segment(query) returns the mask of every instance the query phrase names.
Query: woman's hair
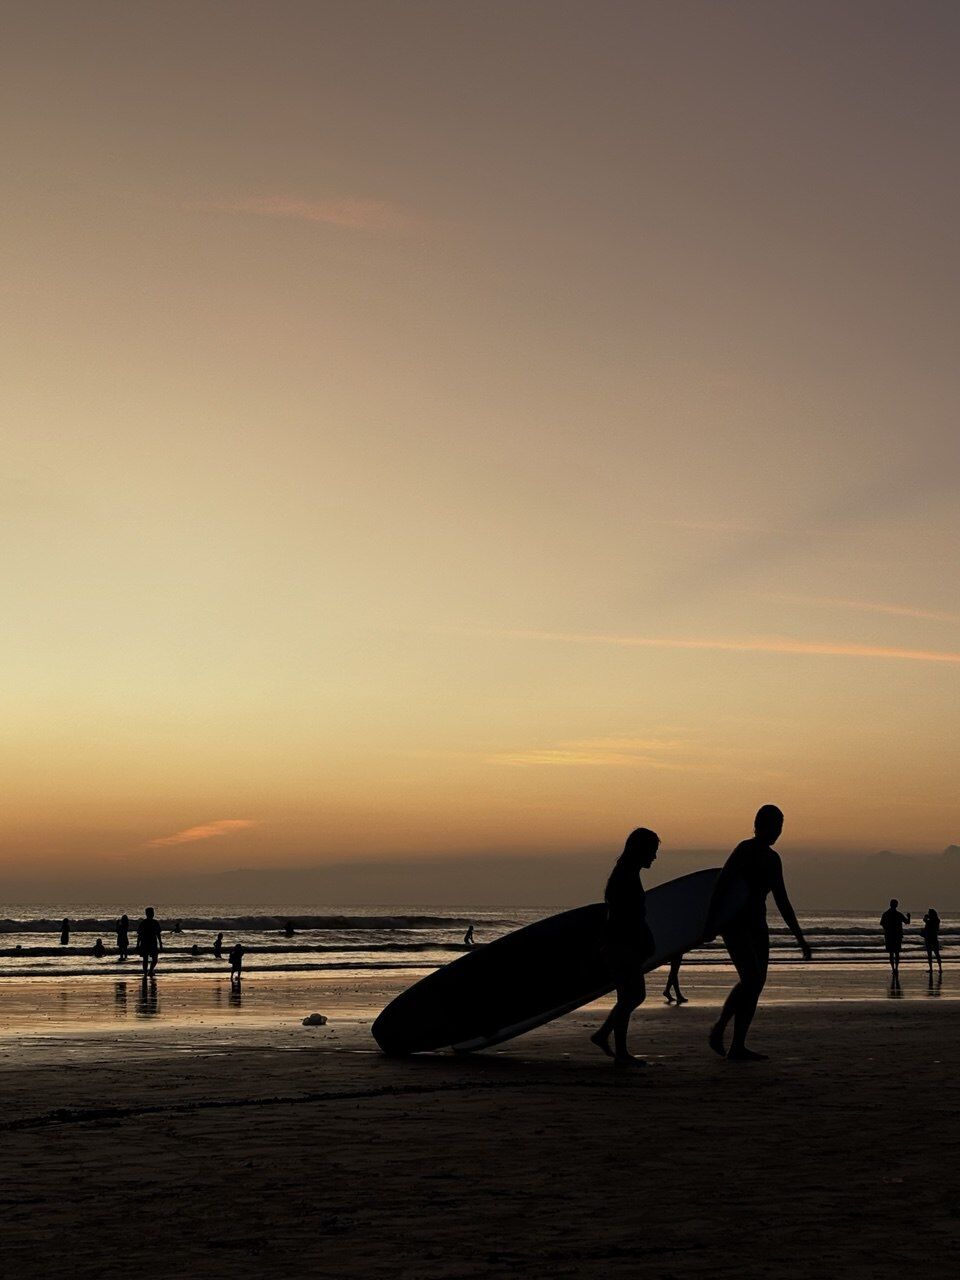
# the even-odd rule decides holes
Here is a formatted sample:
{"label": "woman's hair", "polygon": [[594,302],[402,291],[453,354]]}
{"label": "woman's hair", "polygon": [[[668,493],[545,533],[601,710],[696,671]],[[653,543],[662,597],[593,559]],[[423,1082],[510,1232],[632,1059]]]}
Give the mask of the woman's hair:
{"label": "woman's hair", "polygon": [[660,843],[659,836],[650,829],[640,827],[634,830],[627,837],[621,857],[657,849]]}

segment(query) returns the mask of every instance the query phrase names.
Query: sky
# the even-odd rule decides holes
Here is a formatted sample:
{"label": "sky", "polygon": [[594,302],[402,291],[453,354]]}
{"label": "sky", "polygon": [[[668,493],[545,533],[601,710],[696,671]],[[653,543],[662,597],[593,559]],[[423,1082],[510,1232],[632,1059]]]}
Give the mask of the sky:
{"label": "sky", "polygon": [[2,24],[2,334],[0,881],[157,870],[202,872],[428,858],[534,858],[617,850],[632,826],[653,826],[670,849],[729,846],[747,834],[759,803],[781,804],[789,849],[937,851],[960,838],[960,662],[957,230],[960,13],[952,3],[606,2],[169,2],[159,5],[8,0]]}

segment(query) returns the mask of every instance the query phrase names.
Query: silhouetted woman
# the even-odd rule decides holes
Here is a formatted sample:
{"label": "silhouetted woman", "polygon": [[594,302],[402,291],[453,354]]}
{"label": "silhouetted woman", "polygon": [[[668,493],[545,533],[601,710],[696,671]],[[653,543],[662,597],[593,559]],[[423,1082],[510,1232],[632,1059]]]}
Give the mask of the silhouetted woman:
{"label": "silhouetted woman", "polygon": [[65,946],[69,944],[70,934],[70,923],[68,918],[64,918],[62,922],[60,938],[60,945]]}
{"label": "silhouetted woman", "polygon": [[[645,891],[641,883],[640,872],[650,867],[656,859],[660,841],[655,832],[639,827],[628,836],[622,853],[611,873],[605,891],[606,913],[603,945],[610,958],[616,979],[616,1002],[611,1012],[590,1040],[621,1066],[643,1066],[646,1061],[631,1054],[627,1048],[627,1035],[632,1012],[645,1000],[644,964],[655,951],[655,943],[646,919]],[[614,1039],[614,1051],[609,1047],[611,1032]]]}
{"label": "silhouetted woman", "polygon": [[216,935],[213,946],[213,953],[215,958],[218,959],[222,958],[223,938],[223,933],[221,932]]}
{"label": "silhouetted woman", "polygon": [[129,919],[127,915],[123,914],[118,921],[116,926],[116,930],[118,957],[118,962],[124,962],[128,959],[129,945]]}
{"label": "silhouetted woman", "polygon": [[[783,813],[775,805],[763,805],[756,815],[753,838],[740,843],[729,856],[718,878],[707,917],[705,940],[715,938],[719,924],[723,931],[723,939],[740,979],[727,997],[719,1018],[709,1035],[710,1048],[724,1057],[724,1034],[730,1019],[734,1020],[734,1032],[727,1059],[737,1061],[765,1060],[766,1056],[746,1048],[745,1040],[766,981],[769,958],[769,933],[766,916],[766,898],[771,893],[786,924],[797,940],[806,961],[813,953],[802,932],[785,887],[780,856],[772,847],[783,831]],[[738,883],[746,888],[746,901],[730,920],[723,920],[724,909]]]}
{"label": "silhouetted woman", "polygon": [[932,975],[933,962],[935,958],[939,969],[942,974],[942,963],[939,945],[939,937],[941,922],[939,915],[935,909],[930,907],[923,918],[923,926],[921,932],[927,956],[929,969]]}
{"label": "silhouetted woman", "polygon": [[668,1003],[675,1003],[679,1006],[689,1001],[682,993],[679,983],[679,974],[683,958],[682,954],[671,958],[668,977],[663,994]]}

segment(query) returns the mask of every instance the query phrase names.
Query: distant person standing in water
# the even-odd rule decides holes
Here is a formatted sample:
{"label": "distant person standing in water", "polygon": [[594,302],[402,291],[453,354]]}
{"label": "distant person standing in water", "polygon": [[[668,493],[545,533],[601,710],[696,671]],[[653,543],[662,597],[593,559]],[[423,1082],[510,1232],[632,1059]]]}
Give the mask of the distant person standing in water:
{"label": "distant person standing in water", "polygon": [[213,954],[216,959],[222,959],[223,937],[223,933],[221,932],[216,935],[213,946]]}
{"label": "distant person standing in water", "polygon": [[889,908],[880,916],[880,925],[883,933],[885,948],[888,954],[892,972],[898,975],[903,939],[903,925],[909,923],[911,918],[910,913],[903,914],[899,910],[899,903],[897,899],[891,899]]}
{"label": "distant person standing in water", "polygon": [[[785,887],[781,857],[772,847],[782,833],[784,819],[780,808],[765,804],[756,814],[753,838],[740,843],[729,856],[719,876],[709,908],[704,940],[715,938],[726,897],[738,882],[746,886],[746,900],[733,919],[723,925],[723,940],[740,979],[726,999],[719,1018],[709,1034],[709,1045],[715,1052],[731,1061],[764,1061],[767,1056],[747,1049],[745,1041],[766,981],[769,959],[769,933],[766,916],[766,898],[771,892],[784,921],[797,940],[805,960],[810,960],[812,951],[803,934]],[[724,1033],[732,1018],[734,1031],[729,1051],[724,1053]]]}
{"label": "distant person standing in water", "polygon": [[93,948],[93,955],[97,958],[102,958],[106,953],[106,949],[103,943],[102,938],[98,937]]}
{"label": "distant person standing in water", "polygon": [[934,958],[937,963],[939,971],[942,975],[942,962],[940,954],[939,937],[941,922],[938,912],[931,906],[923,918],[923,925],[921,933],[927,956],[929,970],[932,976]]}
{"label": "distant person standing in water", "polygon": [[145,908],[145,918],[139,922],[137,933],[137,950],[142,959],[144,975],[155,973],[159,957],[159,953],[163,948],[161,928],[155,917],[155,911],[151,905]]}
{"label": "distant person standing in water", "polygon": [[465,933],[463,940],[463,944],[469,949],[473,949],[476,944],[474,938],[474,927],[472,923],[470,923]]}
{"label": "distant person standing in water", "polygon": [[231,971],[230,976],[231,980],[231,984],[239,984],[241,980],[244,951],[242,943],[238,942],[229,950],[228,957]]}
{"label": "distant person standing in water", "polygon": [[663,994],[668,1003],[675,1003],[679,1006],[689,1001],[682,993],[679,983],[679,974],[683,959],[683,954],[671,958],[668,977]]}
{"label": "distant person standing in water", "polygon": [[[655,943],[646,919],[646,895],[640,879],[641,871],[650,867],[656,859],[660,841],[656,833],[640,827],[629,834],[623,850],[609,877],[605,892],[606,914],[603,945],[611,960],[616,982],[616,1002],[608,1017],[590,1040],[620,1066],[644,1066],[646,1061],[633,1055],[627,1049],[627,1035],[632,1012],[646,999],[644,964],[655,951]],[[614,1039],[614,1049],[609,1048],[611,1032]]]}
{"label": "distant person standing in water", "polygon": [[60,939],[60,946],[66,946],[69,944],[70,936],[70,923],[68,918],[64,918],[62,921]]}
{"label": "distant person standing in water", "polygon": [[129,919],[127,915],[123,914],[118,921],[116,927],[118,958],[118,962],[124,962],[128,959],[129,945]]}

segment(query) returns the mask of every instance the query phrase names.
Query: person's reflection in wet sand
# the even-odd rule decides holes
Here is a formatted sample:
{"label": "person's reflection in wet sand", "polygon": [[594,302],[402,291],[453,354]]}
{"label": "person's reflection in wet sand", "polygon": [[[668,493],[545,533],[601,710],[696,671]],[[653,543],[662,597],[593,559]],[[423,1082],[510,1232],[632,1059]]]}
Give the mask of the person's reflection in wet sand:
{"label": "person's reflection in wet sand", "polygon": [[213,1003],[218,1009],[222,1008],[223,1002],[223,988],[222,983],[218,982],[213,986]]}
{"label": "person's reflection in wet sand", "polygon": [[895,999],[903,998],[903,994],[898,972],[893,970],[890,983],[887,994],[888,998]]}
{"label": "person's reflection in wet sand", "polygon": [[114,986],[115,1016],[118,1018],[126,1018],[128,1010],[127,999],[127,983],[123,981],[117,981]]}
{"label": "person's reflection in wet sand", "polygon": [[939,997],[941,994],[942,978],[942,971],[935,974],[931,969],[928,975],[928,985],[926,995],[933,997]]}
{"label": "person's reflection in wet sand", "polygon": [[231,983],[229,998],[229,1003],[230,1007],[238,1009],[242,1007],[242,980],[239,975]]}
{"label": "person's reflection in wet sand", "polygon": [[147,1017],[156,1016],[159,1012],[158,984],[155,978],[145,976],[141,983],[139,997],[136,1010],[138,1016]]}

